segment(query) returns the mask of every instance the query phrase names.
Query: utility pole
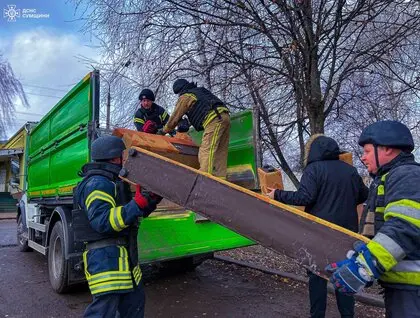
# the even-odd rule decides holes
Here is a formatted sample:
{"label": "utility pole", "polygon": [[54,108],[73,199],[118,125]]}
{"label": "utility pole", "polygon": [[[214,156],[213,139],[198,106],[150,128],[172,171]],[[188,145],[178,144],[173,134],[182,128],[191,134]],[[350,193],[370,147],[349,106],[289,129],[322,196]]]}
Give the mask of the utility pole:
{"label": "utility pole", "polygon": [[110,120],[111,102],[110,85],[109,83],[108,85],[107,99],[106,112],[106,129],[109,130],[110,130]]}
{"label": "utility pole", "polygon": [[[104,79],[108,86],[107,96],[106,111],[106,129],[110,131],[110,122],[111,102],[111,94],[110,92],[111,88],[111,84],[113,80],[117,78],[121,69],[117,68],[111,72],[109,77],[107,80],[104,76]],[[129,60],[120,66],[123,68],[128,68],[131,63],[130,59]]]}
{"label": "utility pole", "polygon": [[[255,158],[256,168],[262,168],[262,160],[263,158],[261,140],[261,129],[260,114],[260,110],[258,105],[254,105],[252,110],[253,116],[253,132],[255,143]],[[257,189],[259,186],[259,181],[257,177],[257,183],[255,186]]]}

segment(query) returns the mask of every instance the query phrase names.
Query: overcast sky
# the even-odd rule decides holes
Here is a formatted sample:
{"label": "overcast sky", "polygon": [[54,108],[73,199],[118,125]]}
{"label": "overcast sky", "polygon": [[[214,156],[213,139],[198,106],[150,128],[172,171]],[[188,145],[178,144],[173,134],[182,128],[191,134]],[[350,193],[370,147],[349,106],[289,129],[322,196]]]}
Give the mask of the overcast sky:
{"label": "overcast sky", "polygon": [[84,25],[75,14],[73,5],[64,1],[39,0],[35,1],[25,0],[0,0],[0,5],[2,12],[0,19],[0,51],[10,63],[17,77],[22,83],[30,104],[29,110],[17,104],[17,123],[11,124],[8,133],[8,138],[12,135],[27,121],[37,121],[52,108],[66,93],[73,85],[81,80],[92,68],[85,64],[76,56],[80,55],[95,59],[99,59],[99,51],[94,46],[94,42],[91,36],[80,31]]}

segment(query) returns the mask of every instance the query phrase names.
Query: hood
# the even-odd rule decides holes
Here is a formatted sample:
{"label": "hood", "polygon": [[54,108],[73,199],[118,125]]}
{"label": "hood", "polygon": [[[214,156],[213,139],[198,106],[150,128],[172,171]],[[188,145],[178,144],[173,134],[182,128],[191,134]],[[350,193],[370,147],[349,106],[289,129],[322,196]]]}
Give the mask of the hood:
{"label": "hood", "polygon": [[337,142],[333,139],[322,134],[316,134],[311,136],[307,143],[306,142],[305,151],[304,165],[305,167],[309,164],[316,161],[331,160],[338,160],[340,152]]}

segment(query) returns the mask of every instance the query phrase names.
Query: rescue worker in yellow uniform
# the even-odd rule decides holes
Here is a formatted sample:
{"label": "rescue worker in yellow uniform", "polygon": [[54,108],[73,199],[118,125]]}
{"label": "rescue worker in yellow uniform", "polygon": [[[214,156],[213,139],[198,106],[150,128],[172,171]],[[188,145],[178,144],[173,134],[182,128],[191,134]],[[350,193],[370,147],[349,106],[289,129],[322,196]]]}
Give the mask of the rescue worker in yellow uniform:
{"label": "rescue worker in yellow uniform", "polygon": [[179,97],[173,113],[166,124],[160,132],[164,134],[173,131],[184,115],[186,115],[190,124],[198,131],[204,130],[198,156],[200,167],[200,171],[206,172],[221,178],[225,179],[227,171],[227,162],[229,138],[230,120],[229,110],[222,101],[208,90],[184,79],[177,79],[173,85],[173,90]]}
{"label": "rescue worker in yellow uniform", "polygon": [[104,136],[97,139],[91,145],[91,155],[93,162],[84,165],[80,174],[83,178],[76,188],[76,199],[79,206],[86,213],[92,234],[86,246],[86,250],[83,254],[83,259],[86,278],[93,298],[92,302],[85,311],[84,317],[115,317],[118,311],[120,317],[144,317],[145,296],[142,281],[142,274],[138,263],[137,240],[139,217],[147,217],[155,208],[162,198],[152,193],[141,190],[140,186],[136,186],[135,196],[132,200],[129,186],[118,178],[122,165],[122,156],[125,145],[120,138],[113,136]]}
{"label": "rescue worker in yellow uniform", "polygon": [[396,121],[379,121],[370,125],[364,129],[359,139],[359,143],[364,149],[362,160],[367,167],[368,171],[374,178],[367,202],[368,206],[367,211],[374,211],[372,215],[365,214],[361,224],[366,225],[373,223],[375,232],[371,241],[367,244],[357,241],[354,246],[355,250],[348,253],[345,260],[328,265],[326,269],[333,273],[331,280],[336,289],[344,293],[353,294],[370,285],[377,279],[384,288],[386,317],[402,318],[407,317],[420,317],[420,164],[416,163],[413,155],[414,143],[410,130],[403,124]]}

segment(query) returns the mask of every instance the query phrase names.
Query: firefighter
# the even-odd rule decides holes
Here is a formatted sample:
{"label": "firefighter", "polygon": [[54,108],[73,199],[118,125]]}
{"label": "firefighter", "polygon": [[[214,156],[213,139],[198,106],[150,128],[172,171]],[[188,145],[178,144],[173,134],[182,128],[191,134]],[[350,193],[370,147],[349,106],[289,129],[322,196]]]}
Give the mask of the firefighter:
{"label": "firefighter", "polygon": [[167,133],[173,130],[179,122],[184,114],[186,115],[191,125],[198,131],[204,131],[198,157],[200,165],[200,170],[224,179],[226,178],[230,120],[229,110],[222,101],[208,90],[184,79],[177,79],[173,85],[173,92],[179,96],[174,112],[170,117],[167,123],[159,133]]}
{"label": "firefighter", "polygon": [[140,106],[136,112],[134,118],[134,123],[138,131],[154,134],[160,129],[168,122],[169,116],[165,109],[155,103],[155,96],[153,92],[149,89],[143,89],[139,96]]}
{"label": "firefighter", "polygon": [[96,139],[91,145],[91,155],[93,162],[84,165],[80,174],[83,178],[76,188],[76,201],[80,208],[86,213],[92,235],[87,243],[83,258],[85,273],[93,299],[92,303],[87,307],[84,317],[114,317],[118,311],[121,317],[144,317],[145,296],[142,281],[142,274],[138,262],[137,247],[138,217],[147,217],[155,208],[162,198],[150,192],[142,191],[139,185],[136,186],[135,196],[132,200],[129,186],[117,178],[122,165],[122,156],[125,145],[120,138],[113,136],[106,136]]}
{"label": "firefighter", "polygon": [[[300,206],[305,206],[305,211],[313,215],[353,231],[357,231],[358,227],[357,205],[365,202],[368,196],[368,190],[355,168],[339,159],[340,150],[336,141],[322,134],[316,134],[309,139],[305,147],[305,166],[298,191],[287,191],[270,189],[269,197],[285,204]],[[327,302],[327,281],[307,270],[309,280],[310,315],[314,318],[325,317]],[[337,305],[342,318],[354,317],[354,297],[336,292]]]}
{"label": "firefighter", "polygon": [[362,224],[369,225],[366,218],[370,218],[374,226],[374,237],[369,243],[355,242],[354,251],[349,251],[345,260],[328,265],[326,269],[332,272],[331,281],[336,289],[344,293],[353,294],[370,285],[377,279],[384,288],[386,317],[420,317],[420,190],[418,186],[420,182],[420,165],[415,162],[412,152],[414,145],[411,133],[405,125],[396,121],[379,121],[370,125],[364,129],[359,139],[359,144],[364,150],[362,160],[368,171],[374,178],[367,203],[368,207],[367,211],[374,211],[374,215],[365,214]]}

